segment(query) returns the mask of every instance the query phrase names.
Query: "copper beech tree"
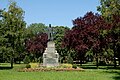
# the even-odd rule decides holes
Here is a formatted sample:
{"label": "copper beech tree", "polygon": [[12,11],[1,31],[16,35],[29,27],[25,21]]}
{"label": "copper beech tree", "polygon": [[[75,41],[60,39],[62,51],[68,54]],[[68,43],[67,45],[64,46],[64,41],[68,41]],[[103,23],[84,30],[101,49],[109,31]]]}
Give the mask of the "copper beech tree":
{"label": "copper beech tree", "polygon": [[46,33],[40,33],[38,34],[34,37],[26,40],[25,43],[26,49],[28,53],[32,53],[35,60],[36,57],[37,59],[42,56],[42,55],[44,51],[47,46],[47,43],[48,37]]}
{"label": "copper beech tree", "polygon": [[93,52],[95,59],[96,57],[97,66],[98,68],[98,55],[102,55],[99,53],[102,52],[102,49],[107,47],[107,39],[105,38],[107,33],[107,30],[110,30],[112,28],[111,24],[106,23],[104,19],[98,14],[95,14],[91,12],[87,12],[89,13],[85,13],[87,14],[83,16],[85,17],[80,17],[74,20],[73,21],[73,25],[74,25],[72,29],[66,32],[66,33],[63,40],[63,46],[67,48],[69,49],[67,50],[74,49],[77,53],[77,60],[78,58],[81,62],[82,64],[82,62],[85,58],[85,56],[86,52],[90,50],[90,48]]}

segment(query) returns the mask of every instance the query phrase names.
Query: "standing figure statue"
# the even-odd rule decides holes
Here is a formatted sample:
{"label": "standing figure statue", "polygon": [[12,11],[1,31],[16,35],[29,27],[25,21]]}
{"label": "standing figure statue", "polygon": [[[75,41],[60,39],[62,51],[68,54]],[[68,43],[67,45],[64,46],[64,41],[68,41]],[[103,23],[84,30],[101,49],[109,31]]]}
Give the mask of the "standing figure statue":
{"label": "standing figure statue", "polygon": [[53,30],[51,26],[51,24],[49,24],[49,26],[47,30],[48,30],[47,34],[48,32],[48,41],[53,41]]}
{"label": "standing figure statue", "polygon": [[59,55],[56,50],[55,47],[55,42],[53,40],[53,28],[52,28],[50,23],[48,29],[47,27],[47,32],[48,38],[47,47],[44,53],[43,54],[43,66],[50,67],[60,66],[59,65]]}

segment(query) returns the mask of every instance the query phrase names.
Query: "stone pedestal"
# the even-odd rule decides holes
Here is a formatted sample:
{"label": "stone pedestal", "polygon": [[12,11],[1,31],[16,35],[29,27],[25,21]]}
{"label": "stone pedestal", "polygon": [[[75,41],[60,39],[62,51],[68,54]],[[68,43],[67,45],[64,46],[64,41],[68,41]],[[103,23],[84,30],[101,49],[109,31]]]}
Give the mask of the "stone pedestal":
{"label": "stone pedestal", "polygon": [[58,63],[59,57],[59,55],[55,49],[55,43],[53,41],[49,41],[47,44],[47,47],[44,53],[43,54],[43,66],[50,67],[60,66],[59,65],[59,61]]}

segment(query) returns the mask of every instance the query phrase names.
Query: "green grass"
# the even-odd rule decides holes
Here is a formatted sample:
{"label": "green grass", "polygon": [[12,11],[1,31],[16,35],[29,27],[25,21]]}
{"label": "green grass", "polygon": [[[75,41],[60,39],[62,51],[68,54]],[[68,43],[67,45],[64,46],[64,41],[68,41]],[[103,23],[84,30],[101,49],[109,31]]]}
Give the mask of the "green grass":
{"label": "green grass", "polygon": [[52,71],[48,72],[18,72],[17,69],[26,66],[23,64],[17,64],[13,66],[16,66],[12,69],[6,70],[0,70],[0,80],[120,80],[120,70],[111,69],[105,70],[107,69],[87,69],[84,71],[74,71],[64,72],[66,71],[56,72]]}

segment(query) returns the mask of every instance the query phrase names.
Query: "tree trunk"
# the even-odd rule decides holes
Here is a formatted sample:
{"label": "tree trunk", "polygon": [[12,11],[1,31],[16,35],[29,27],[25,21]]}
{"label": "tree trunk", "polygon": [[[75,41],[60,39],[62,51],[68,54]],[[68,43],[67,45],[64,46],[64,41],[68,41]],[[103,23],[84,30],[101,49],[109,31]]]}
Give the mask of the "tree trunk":
{"label": "tree trunk", "polygon": [[114,55],[114,68],[116,68],[116,57]]}
{"label": "tree trunk", "polygon": [[13,68],[13,64],[14,56],[14,45],[15,47],[14,40],[14,36],[13,39],[12,49],[13,48],[11,59],[11,68]]}
{"label": "tree trunk", "polygon": [[114,47],[113,49],[114,53],[114,68],[116,68],[116,50],[115,41],[113,45]]}
{"label": "tree trunk", "polygon": [[11,59],[11,68],[13,68],[13,56]]}
{"label": "tree trunk", "polygon": [[97,70],[99,68],[98,61],[98,56],[96,59],[96,64]]}
{"label": "tree trunk", "polygon": [[19,63],[20,65],[21,61],[19,58]]}
{"label": "tree trunk", "polygon": [[98,63],[99,61],[98,60],[98,56],[96,52],[96,66],[98,70],[99,66]]}
{"label": "tree trunk", "polygon": [[82,58],[80,61],[80,66],[82,66]]}

